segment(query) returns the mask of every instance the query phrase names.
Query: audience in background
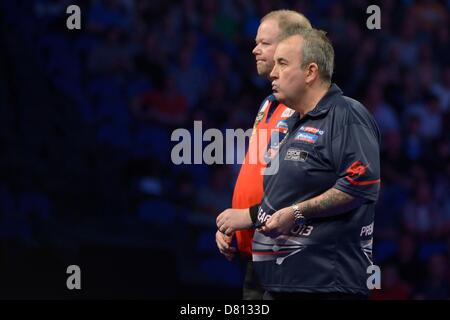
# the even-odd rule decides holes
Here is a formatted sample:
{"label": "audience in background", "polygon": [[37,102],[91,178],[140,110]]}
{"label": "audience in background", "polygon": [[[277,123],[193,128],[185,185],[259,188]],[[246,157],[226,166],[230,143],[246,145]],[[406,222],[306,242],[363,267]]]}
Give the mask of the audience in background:
{"label": "audience in background", "polygon": [[[82,158],[71,167],[79,171],[79,178],[71,181],[55,172],[39,172],[46,177],[34,190],[7,173],[0,176],[0,234],[1,238],[18,237],[30,244],[40,240],[33,230],[42,221],[60,215],[69,201],[79,203],[78,214],[86,209],[78,199],[90,196],[90,216],[115,215],[126,215],[131,219],[137,218],[144,202],[155,208],[155,202],[187,220],[190,240],[215,241],[201,233],[215,230],[214,220],[189,218],[212,214],[229,206],[232,186],[238,167],[196,165],[174,166],[169,159],[172,146],[170,135],[175,128],[186,128],[192,132],[193,120],[203,120],[203,128],[251,128],[260,102],[271,90],[256,78],[251,53],[259,17],[271,10],[282,8],[301,9],[314,26],[328,31],[336,51],[334,80],[347,95],[363,101],[378,121],[382,132],[382,188],[375,220],[375,261],[382,269],[382,290],[373,292],[373,299],[449,299],[450,175],[450,126],[449,2],[437,0],[400,1],[382,1],[382,30],[369,30],[365,26],[367,1],[291,1],[227,1],[185,0],[176,2],[157,0],[82,0],[82,31],[67,31],[63,19],[67,0],[3,1],[0,9],[14,22],[11,33],[22,35],[22,49],[34,44],[36,50],[35,61],[16,61],[16,66],[34,63],[42,67],[45,77],[67,102],[59,106],[63,110],[72,104],[90,133],[79,137],[80,150],[76,154]],[[214,259],[215,273],[201,272],[196,279],[219,276],[225,285],[237,283],[230,263],[217,257],[213,245],[207,257],[205,252],[209,247],[202,243],[201,250],[196,247],[185,258],[193,274],[201,259]],[[18,151],[1,161],[5,168],[14,163],[21,168],[29,168],[48,159],[44,153],[38,157],[30,151],[23,163],[16,162]],[[83,182],[86,172],[95,172],[95,183]],[[48,134],[49,146],[60,138],[59,131]],[[4,142],[11,138],[7,129],[0,134]],[[7,128],[9,115],[2,117],[2,127]],[[57,190],[62,190],[68,194],[63,202]]]}

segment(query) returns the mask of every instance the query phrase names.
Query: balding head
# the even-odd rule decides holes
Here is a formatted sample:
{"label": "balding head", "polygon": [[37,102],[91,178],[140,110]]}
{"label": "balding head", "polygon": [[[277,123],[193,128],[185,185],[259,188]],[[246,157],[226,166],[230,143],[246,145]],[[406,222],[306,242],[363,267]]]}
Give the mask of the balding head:
{"label": "balding head", "polygon": [[312,28],[310,21],[302,14],[298,12],[291,10],[287,10],[283,9],[279,10],[272,11],[263,17],[260,22],[262,23],[269,19],[273,19],[277,21],[279,29],[283,32],[290,27],[297,26],[303,28]]}
{"label": "balding head", "polygon": [[311,25],[308,19],[303,15],[295,11],[289,10],[277,10],[269,13],[262,18],[255,41],[256,43],[253,53],[255,56],[257,64],[257,70],[259,75],[268,77],[273,67],[273,55],[279,40],[279,36],[289,28],[311,28]]}

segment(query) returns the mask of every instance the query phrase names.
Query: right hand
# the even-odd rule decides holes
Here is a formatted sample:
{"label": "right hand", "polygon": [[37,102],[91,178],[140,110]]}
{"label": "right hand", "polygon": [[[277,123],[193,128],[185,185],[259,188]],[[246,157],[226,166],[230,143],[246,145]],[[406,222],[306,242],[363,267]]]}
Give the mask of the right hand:
{"label": "right hand", "polygon": [[216,243],[219,250],[221,254],[222,254],[230,261],[234,258],[237,251],[236,247],[231,247],[230,245],[232,241],[234,234],[234,233],[230,236],[225,235],[225,234],[218,230],[216,233]]}

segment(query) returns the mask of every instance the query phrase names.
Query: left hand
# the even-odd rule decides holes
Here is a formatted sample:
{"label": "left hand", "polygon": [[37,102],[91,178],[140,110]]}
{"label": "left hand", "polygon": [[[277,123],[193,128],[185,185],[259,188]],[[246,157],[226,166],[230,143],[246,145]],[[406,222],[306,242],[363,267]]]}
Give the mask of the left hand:
{"label": "left hand", "polygon": [[290,206],[285,208],[281,209],[276,212],[266,221],[265,225],[260,228],[259,231],[268,237],[275,238],[283,234],[288,234],[294,225],[294,217],[293,210]]}
{"label": "left hand", "polygon": [[251,228],[252,224],[252,221],[250,216],[249,209],[231,209],[231,208],[223,211],[216,219],[216,223],[218,230],[228,236],[232,235],[235,231],[247,229]]}

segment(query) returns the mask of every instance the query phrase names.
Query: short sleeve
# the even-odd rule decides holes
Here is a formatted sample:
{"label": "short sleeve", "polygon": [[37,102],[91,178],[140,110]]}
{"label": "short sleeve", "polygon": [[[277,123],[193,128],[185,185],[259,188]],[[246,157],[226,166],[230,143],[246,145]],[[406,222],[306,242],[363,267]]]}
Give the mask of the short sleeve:
{"label": "short sleeve", "polygon": [[380,187],[380,167],[379,136],[372,129],[360,124],[351,124],[345,126],[342,130],[332,141],[332,158],[338,179],[333,187],[337,189],[356,197],[366,199],[368,202],[377,201]]}

